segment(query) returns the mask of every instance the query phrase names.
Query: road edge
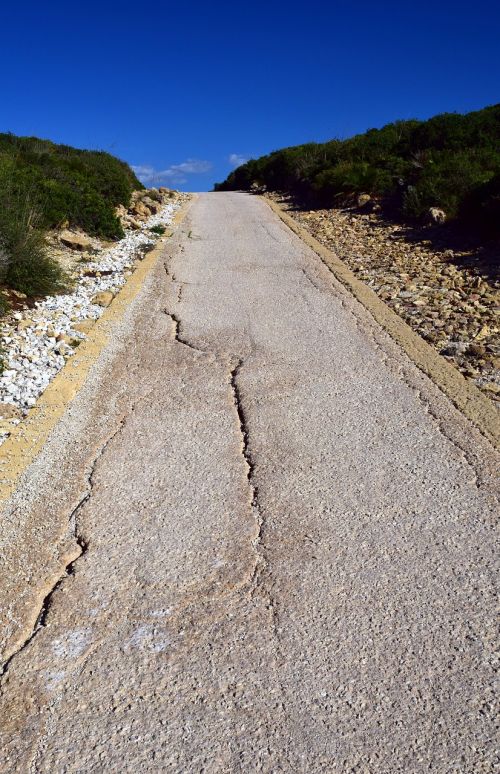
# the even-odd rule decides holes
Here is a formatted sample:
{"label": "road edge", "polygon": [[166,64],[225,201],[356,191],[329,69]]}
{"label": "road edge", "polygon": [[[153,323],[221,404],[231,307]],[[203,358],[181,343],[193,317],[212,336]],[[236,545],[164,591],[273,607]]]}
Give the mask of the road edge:
{"label": "road edge", "polygon": [[433,382],[452,402],[479,430],[498,451],[500,447],[500,420],[495,409],[489,400],[456,369],[421,337],[368,286],[356,277],[343,261],[334,253],[319,242],[292,218],[280,205],[264,196],[260,196],[288,228],[316,253],[333,274],[354,296],[379,324],[403,350],[413,363],[430,378]]}
{"label": "road edge", "polygon": [[[21,477],[41,451],[49,436],[69,405],[84,386],[91,369],[107,344],[115,325],[123,319],[126,311],[143,286],[145,280],[155,266],[167,243],[168,237],[162,237],[146,255],[91,329],[87,337],[80,345],[74,354],[56,375],[23,420],[14,429],[0,449],[0,506],[12,496]],[[174,215],[170,227],[175,230],[182,223],[195,198],[194,194]]]}

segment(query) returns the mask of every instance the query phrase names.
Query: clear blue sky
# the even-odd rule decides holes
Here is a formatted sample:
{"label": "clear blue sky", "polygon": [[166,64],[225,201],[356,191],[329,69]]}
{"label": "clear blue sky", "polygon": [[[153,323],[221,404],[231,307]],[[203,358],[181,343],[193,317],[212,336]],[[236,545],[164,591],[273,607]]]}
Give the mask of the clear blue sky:
{"label": "clear blue sky", "polygon": [[307,141],[345,137],[399,118],[424,118],[443,111],[467,112],[500,101],[500,3],[479,1],[468,2],[383,2],[342,0],[277,3],[273,2],[156,2],[93,0],[81,3],[22,0],[2,7],[0,130],[41,137],[81,147],[109,150],[142,170],[147,179],[188,190],[206,190],[225,177],[239,158],[255,157],[278,148]]}

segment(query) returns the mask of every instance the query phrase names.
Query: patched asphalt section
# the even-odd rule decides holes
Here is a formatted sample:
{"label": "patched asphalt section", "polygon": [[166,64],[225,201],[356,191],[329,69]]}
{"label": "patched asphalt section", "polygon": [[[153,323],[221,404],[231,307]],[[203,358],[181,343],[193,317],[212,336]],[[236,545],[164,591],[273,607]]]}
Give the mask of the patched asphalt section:
{"label": "patched asphalt section", "polygon": [[[495,525],[499,507],[492,484],[497,456],[487,440],[412,362],[301,240],[294,236],[260,199],[240,194],[200,195],[178,240],[150,276],[123,324],[116,344],[60,422],[5,516],[4,547],[28,525],[71,522],[83,549],[41,602],[42,615],[29,638],[11,659],[2,679],[2,738],[4,771],[252,771],[489,772],[495,769],[494,621],[495,617]],[[12,632],[28,612],[13,604],[6,627]],[[23,574],[11,561],[20,591],[30,584],[29,561]]]}

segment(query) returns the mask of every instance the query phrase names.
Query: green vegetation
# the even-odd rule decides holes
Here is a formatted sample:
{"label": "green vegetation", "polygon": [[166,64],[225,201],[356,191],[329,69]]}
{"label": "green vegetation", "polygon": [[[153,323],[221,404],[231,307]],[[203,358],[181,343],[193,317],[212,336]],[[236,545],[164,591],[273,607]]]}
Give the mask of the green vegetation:
{"label": "green vegetation", "polygon": [[10,134],[0,134],[0,195],[2,202],[7,188],[22,201],[27,198],[39,214],[41,228],[56,227],[67,220],[70,226],[79,226],[89,234],[111,239],[121,238],[123,234],[120,223],[113,210],[120,204],[128,206],[132,191],[143,187],[127,164],[105,152],[81,150],[35,138],[16,137]]}
{"label": "green vegetation", "polygon": [[166,227],[161,225],[155,225],[150,228],[149,231],[155,234],[160,236],[164,234],[166,230]]}
{"label": "green vegetation", "polygon": [[442,114],[425,121],[411,120],[395,122],[343,141],[335,140],[322,144],[310,143],[277,151],[256,160],[251,160],[232,172],[225,182],[215,186],[215,190],[245,190],[265,186],[268,190],[288,193],[304,205],[326,207],[342,206],[356,201],[358,194],[368,194],[379,201],[386,213],[404,219],[423,219],[431,207],[443,208],[448,219],[491,235],[499,234],[500,225],[500,104],[466,115]]}
{"label": "green vegetation", "polygon": [[[0,175],[0,187],[2,194],[0,213],[0,282],[10,288],[24,293],[29,296],[40,296],[62,290],[65,285],[65,277],[58,264],[47,255],[45,235],[39,224],[39,217],[27,193],[22,193],[13,187],[10,180],[6,182]],[[0,308],[0,315],[5,313],[6,309]]]}
{"label": "green vegetation", "polygon": [[117,239],[123,237],[123,230],[114,210],[120,204],[128,206],[132,191],[143,187],[127,164],[105,152],[81,150],[30,137],[17,137],[11,134],[0,134],[0,283],[31,296],[39,296],[60,291],[65,285],[65,278],[57,263],[48,256],[45,239],[45,229],[66,225],[80,227],[89,234],[109,239]]}

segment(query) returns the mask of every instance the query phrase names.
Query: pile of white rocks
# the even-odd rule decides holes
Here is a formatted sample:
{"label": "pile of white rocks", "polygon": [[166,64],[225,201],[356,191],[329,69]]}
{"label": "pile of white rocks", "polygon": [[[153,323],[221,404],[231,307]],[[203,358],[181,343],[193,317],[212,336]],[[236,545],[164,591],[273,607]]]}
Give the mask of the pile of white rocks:
{"label": "pile of white rocks", "polygon": [[7,438],[15,425],[19,423],[80,343],[133,271],[136,264],[161,236],[150,230],[156,226],[168,227],[175,213],[187,196],[181,194],[159,208],[157,212],[125,232],[125,237],[110,248],[103,249],[89,261],[78,263],[75,283],[71,292],[63,295],[50,296],[36,303],[34,307],[15,312],[2,321],[0,341],[4,369],[0,376],[0,444]]}

